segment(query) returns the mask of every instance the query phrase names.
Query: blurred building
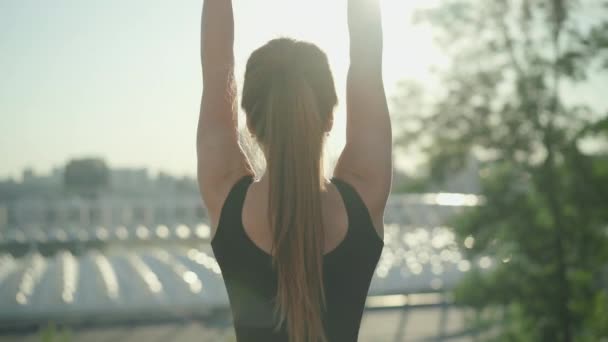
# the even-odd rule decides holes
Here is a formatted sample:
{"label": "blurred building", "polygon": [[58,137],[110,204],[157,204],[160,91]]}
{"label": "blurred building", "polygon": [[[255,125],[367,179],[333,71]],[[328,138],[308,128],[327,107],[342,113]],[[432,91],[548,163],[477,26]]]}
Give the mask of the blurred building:
{"label": "blurred building", "polygon": [[49,186],[60,186],[63,182],[63,168],[56,168],[58,167],[52,169],[50,173],[46,174],[38,174],[31,168],[27,168],[23,170],[22,175],[22,184],[25,186],[34,186],[38,185]]}
{"label": "blurred building", "polygon": [[4,206],[0,205],[0,230],[8,225],[8,210],[7,206]]}
{"label": "blurred building", "polygon": [[170,224],[199,222],[206,217],[195,180],[190,178],[177,178],[163,172],[153,179],[145,168],[126,168],[110,169],[109,186],[98,190],[95,196],[81,196],[69,191],[64,186],[63,169],[55,168],[48,175],[37,174],[31,169],[23,170],[21,182],[8,181],[0,182],[0,230],[10,227],[14,229],[30,229],[27,227],[38,227],[45,229],[56,227],[76,226],[80,227],[99,226]]}
{"label": "blurred building", "polygon": [[[144,224],[142,225],[188,223],[199,222],[207,217],[202,205],[199,195],[178,194],[168,194],[164,196],[156,196],[148,198],[134,198],[117,196],[110,194],[101,196],[93,200],[75,197],[49,200],[37,198],[26,198],[16,201],[12,207],[3,206],[0,210],[0,227],[9,225],[24,228],[29,226],[46,227],[54,227],[77,226],[83,227],[94,226],[111,226]],[[13,222],[8,221],[9,211],[14,218]]]}
{"label": "blurred building", "polygon": [[148,189],[151,185],[151,180],[148,174],[148,170],[144,168],[128,169],[130,168],[121,168],[117,169],[110,169],[110,185],[111,189],[115,191],[119,190],[123,191],[127,190],[136,191],[144,189]]}

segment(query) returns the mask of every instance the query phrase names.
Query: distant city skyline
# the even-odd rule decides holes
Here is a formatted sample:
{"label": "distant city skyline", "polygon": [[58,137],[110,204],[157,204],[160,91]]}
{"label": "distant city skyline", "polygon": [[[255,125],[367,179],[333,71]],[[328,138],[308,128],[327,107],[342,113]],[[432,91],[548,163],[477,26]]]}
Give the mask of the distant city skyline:
{"label": "distant city skyline", "polygon": [[37,170],[31,167],[26,167],[18,171],[18,177],[8,177],[0,178],[0,183],[10,181],[18,183],[37,182],[41,180],[47,182],[51,181],[60,183],[68,163],[73,160],[84,159],[101,159],[105,162],[111,177],[119,176],[120,177],[136,177],[148,180],[154,180],[169,177],[175,179],[188,179],[195,180],[195,175],[191,174],[183,174],[185,175],[175,174],[162,170],[152,170],[144,166],[123,167],[110,164],[102,158],[89,157],[85,158],[71,158],[60,165],[47,170]]}

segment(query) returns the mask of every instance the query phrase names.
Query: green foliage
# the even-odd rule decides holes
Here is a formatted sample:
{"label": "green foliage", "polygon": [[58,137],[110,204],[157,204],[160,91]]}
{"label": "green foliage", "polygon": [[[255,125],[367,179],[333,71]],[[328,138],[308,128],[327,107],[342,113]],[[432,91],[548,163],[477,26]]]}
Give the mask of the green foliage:
{"label": "green foliage", "polygon": [[41,342],[71,342],[71,335],[68,329],[62,328],[57,328],[55,324],[51,321],[45,329],[40,332],[40,338]]}
{"label": "green foliage", "polygon": [[[427,155],[429,182],[440,182],[464,166],[466,160],[472,153],[481,160],[480,177],[485,204],[456,217],[452,223],[460,240],[470,235],[475,238],[474,247],[466,250],[471,258],[487,255],[494,257],[494,266],[486,273],[472,272],[456,291],[456,300],[485,312],[502,308],[505,316],[491,314],[501,326],[500,341],[590,341],[605,338],[608,315],[607,292],[608,240],[608,115],[589,104],[563,95],[570,89],[588,86],[591,78],[606,77],[608,53],[608,6],[597,1],[533,0],[506,1],[452,0],[443,2],[439,7],[420,14],[419,20],[436,28],[439,41],[452,58],[452,64],[442,73],[443,94],[432,94],[437,100],[424,106],[409,98],[425,95],[418,85],[405,84],[400,104],[402,128],[398,142],[406,147],[417,144]],[[589,152],[581,147],[589,138],[594,141],[595,151]],[[593,20],[585,16],[591,12],[597,15]],[[416,104],[416,108],[407,108],[409,102]]]}
{"label": "green foliage", "polygon": [[608,340],[608,293],[604,290],[595,295],[591,308],[589,320],[585,323],[583,333],[579,341],[597,341],[601,339]]}

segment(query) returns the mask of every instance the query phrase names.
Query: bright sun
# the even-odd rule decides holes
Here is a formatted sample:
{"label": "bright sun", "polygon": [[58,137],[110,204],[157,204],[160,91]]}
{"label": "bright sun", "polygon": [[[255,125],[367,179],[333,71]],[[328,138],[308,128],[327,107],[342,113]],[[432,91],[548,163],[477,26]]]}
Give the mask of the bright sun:
{"label": "bright sun", "polygon": [[[348,51],[349,41],[346,20],[346,0],[310,0],[306,1],[294,0],[270,0],[260,4],[245,0],[235,1],[237,73],[241,81],[247,57],[253,50],[273,38],[280,36],[286,36],[313,42],[322,48],[328,56],[332,69],[338,93],[341,100],[336,112],[334,129],[328,143],[329,159],[335,158],[344,145],[345,116],[344,109],[345,81],[349,62]],[[441,63],[441,55],[432,40],[432,33],[428,27],[414,25],[411,19],[414,12],[418,9],[435,5],[439,0],[382,0],[384,43],[384,77],[387,96],[392,96],[399,81],[403,79],[411,79],[424,82],[430,77],[429,68],[433,65]],[[252,14],[266,12],[252,20]],[[256,29],[251,28],[253,22]]]}
{"label": "bright sun", "polygon": [[[244,65],[249,53],[267,41],[278,36],[287,36],[312,42],[320,46],[328,55],[338,88],[344,81],[348,65],[348,38],[346,22],[346,0],[309,0],[305,1],[295,0],[269,0],[261,4],[245,0],[235,1],[237,36],[236,47],[238,74],[242,75]],[[428,76],[428,67],[441,61],[441,56],[432,40],[432,33],[428,27],[414,25],[411,20],[414,12],[418,9],[435,5],[440,0],[382,0],[384,39],[384,76],[387,90],[392,90],[395,83],[404,78],[422,80]]]}

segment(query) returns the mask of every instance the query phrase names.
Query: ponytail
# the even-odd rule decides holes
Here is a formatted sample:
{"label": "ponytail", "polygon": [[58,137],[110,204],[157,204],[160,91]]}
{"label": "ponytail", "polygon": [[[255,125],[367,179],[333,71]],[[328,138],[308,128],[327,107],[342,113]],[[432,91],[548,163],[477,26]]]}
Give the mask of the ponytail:
{"label": "ponytail", "polygon": [[274,89],[270,92],[268,130],[268,152],[267,170],[270,182],[269,215],[273,229],[273,263],[278,275],[277,312],[279,319],[279,327],[286,319],[292,342],[317,341],[325,341],[321,316],[325,301],[323,283],[323,249],[324,235],[321,205],[321,189],[324,185],[322,164],[320,157],[322,153],[324,129],[316,104],[313,91],[303,78],[294,73],[286,72],[273,85]]}
{"label": "ponytail", "polygon": [[[248,62],[242,103],[257,139],[263,146],[266,156],[266,171],[270,182],[268,212],[273,235],[273,266],[277,273],[277,293],[275,307],[277,330],[286,326],[290,342],[327,342],[323,321],[326,302],[323,281],[323,265],[324,235],[321,201],[321,194],[325,186],[322,160],[325,133],[329,116],[335,105],[335,92],[326,59],[321,59],[327,69],[326,73],[318,77],[284,61],[272,60],[263,67],[255,67],[256,58],[261,60],[264,47],[254,53]],[[313,57],[323,53],[309,48],[314,45],[282,39],[268,43],[301,44],[299,48],[314,52]],[[326,89],[318,85],[327,79],[328,74],[331,88],[322,97],[317,93]],[[297,49],[292,49],[293,55],[299,55]],[[276,57],[277,51],[270,54]]]}

